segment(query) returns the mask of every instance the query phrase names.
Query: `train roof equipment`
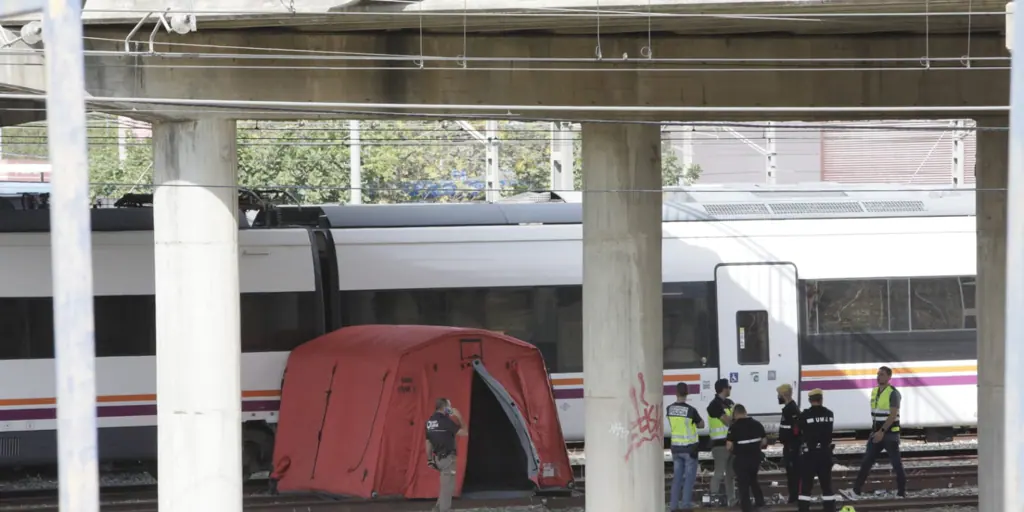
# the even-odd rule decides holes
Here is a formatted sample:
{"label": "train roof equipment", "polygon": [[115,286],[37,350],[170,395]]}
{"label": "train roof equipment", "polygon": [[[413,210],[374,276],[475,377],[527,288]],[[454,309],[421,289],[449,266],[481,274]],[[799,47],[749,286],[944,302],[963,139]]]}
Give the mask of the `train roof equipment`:
{"label": "train roof equipment", "polygon": [[[703,185],[683,187],[666,187],[663,192],[663,222],[919,217],[955,217],[975,215],[975,191],[973,186],[950,187],[890,185],[857,185],[825,183],[772,186]],[[536,191],[518,194],[494,203],[421,203],[354,205],[340,204],[300,205],[294,195],[276,190],[242,189],[239,193],[240,210],[251,215],[239,215],[239,228],[310,227],[350,229],[581,224],[583,192]],[[114,208],[95,208],[91,210],[93,231],[147,231],[153,229],[151,194],[122,196]],[[0,211],[0,232],[45,232],[49,230],[49,211],[45,209]]]}
{"label": "train roof equipment", "polygon": [[[460,466],[456,495],[473,491],[506,490],[569,490],[573,478],[551,386],[539,348],[503,334],[479,329],[414,325],[364,325],[343,328],[305,343],[291,352],[285,372],[273,461],[279,492],[310,492],[359,497],[402,496],[409,499],[437,497],[437,472],[428,467],[423,449],[424,429],[438,398],[447,397],[458,410],[475,440],[457,437]],[[503,467],[501,472],[483,472],[474,469],[474,464]]]}

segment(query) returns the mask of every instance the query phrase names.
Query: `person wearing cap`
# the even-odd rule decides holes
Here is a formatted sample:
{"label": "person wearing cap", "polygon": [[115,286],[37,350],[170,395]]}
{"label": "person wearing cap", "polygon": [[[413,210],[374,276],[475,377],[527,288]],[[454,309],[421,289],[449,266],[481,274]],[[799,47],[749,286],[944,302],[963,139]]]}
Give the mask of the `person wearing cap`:
{"label": "person wearing cap", "polygon": [[724,483],[728,506],[733,506],[737,503],[732,457],[726,445],[726,439],[729,427],[732,423],[733,401],[729,399],[731,392],[731,386],[728,379],[722,378],[715,382],[716,395],[707,408],[709,419],[709,432],[712,445],[712,454],[714,462],[714,471],[710,486],[710,492],[717,495],[720,491],[720,486]]}
{"label": "person wearing cap", "polygon": [[[667,415],[671,429],[671,450],[674,470],[671,490],[670,505],[670,511],[693,509],[692,495],[699,463],[698,456],[698,439],[697,429],[705,426],[697,409],[686,403],[688,391],[686,382],[681,382],[676,385],[676,402],[667,407]],[[680,493],[682,504],[680,508]]]}
{"label": "person wearing cap", "polygon": [[801,468],[802,477],[799,493],[798,507],[799,512],[810,512],[811,494],[816,476],[821,487],[823,507],[824,512],[835,512],[837,497],[833,494],[831,473],[833,464],[832,455],[832,439],[834,420],[834,413],[823,405],[823,393],[821,389],[813,389],[809,394],[810,407],[801,412],[799,423],[802,449]]}
{"label": "person wearing cap", "polygon": [[[759,484],[758,475],[763,454],[762,449],[768,444],[765,429],[761,423],[747,415],[745,407],[737,403],[734,407],[734,421],[730,427],[727,436],[727,448],[733,455],[733,462],[737,483],[740,507],[743,512],[750,512],[755,507],[760,508],[765,506],[764,496]],[[751,496],[754,502],[752,507]]]}
{"label": "person wearing cap", "polygon": [[792,386],[788,384],[781,384],[777,389],[779,404],[783,405],[779,434],[779,438],[783,445],[783,459],[786,472],[788,493],[788,503],[796,503],[798,499],[801,476],[799,463],[800,457],[800,441],[799,424],[800,410],[793,398]]}

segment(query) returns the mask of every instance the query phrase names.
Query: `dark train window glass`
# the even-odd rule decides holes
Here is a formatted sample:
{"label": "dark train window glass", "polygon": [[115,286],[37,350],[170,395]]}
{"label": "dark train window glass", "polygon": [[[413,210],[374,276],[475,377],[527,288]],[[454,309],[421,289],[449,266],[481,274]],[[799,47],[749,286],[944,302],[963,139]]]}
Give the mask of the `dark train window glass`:
{"label": "dark train window glass", "polygon": [[[395,290],[343,292],[343,325],[388,324],[426,324],[481,328],[498,331],[534,344],[540,349],[550,370],[554,372],[581,372],[583,367],[582,286],[558,286],[526,288],[480,288],[437,290]],[[665,354],[665,368],[685,368],[701,366],[701,358],[709,357],[712,343],[713,316],[710,310],[709,283],[677,283],[665,285],[663,299]]]}
{"label": "dark train window glass", "polygon": [[911,330],[915,331],[926,330],[948,330],[964,328],[964,310],[959,279],[955,278],[910,279],[911,309],[912,313],[910,318]]}
{"label": "dark train window glass", "polygon": [[809,281],[805,283],[806,305],[806,329],[808,334],[830,334],[856,332],[899,332],[976,329],[976,288],[974,277],[942,277],[933,278]]}
{"label": "dark train window glass", "polygon": [[710,326],[712,317],[709,308],[707,283],[671,283],[663,285],[663,337],[664,349],[663,360],[665,369],[675,369],[701,367],[701,358],[709,358],[711,338]]}
{"label": "dark train window glass", "polygon": [[909,280],[905,279],[892,279],[888,281],[889,291],[889,320],[888,318],[889,331],[894,332],[904,332],[910,330],[910,297]]}
{"label": "dark train window glass", "polygon": [[301,344],[318,336],[317,319],[317,302],[314,292],[279,292],[277,293],[247,293],[241,295],[241,334],[242,352],[289,351]]}
{"label": "dark train window glass", "polygon": [[146,356],[155,355],[156,339],[155,312],[155,298],[151,295],[144,296],[99,296],[94,299],[95,348],[97,357]]}
{"label": "dark train window glass", "polygon": [[0,360],[9,359],[33,359],[52,358],[54,353],[54,344],[52,302],[50,298],[43,297],[39,298],[0,298]]}
{"label": "dark train window glass", "polygon": [[583,327],[582,304],[582,286],[563,286],[557,288],[557,334],[558,366],[553,370],[559,372],[583,372]]}
{"label": "dark train window glass", "polygon": [[766,364],[770,363],[769,344],[769,319],[767,311],[737,311],[736,316],[736,330],[738,362],[743,365],[752,364]]}
{"label": "dark train window glass", "polygon": [[888,330],[888,281],[884,279],[875,280],[827,281],[808,282],[808,324],[809,332],[817,334],[847,332],[884,331]]}

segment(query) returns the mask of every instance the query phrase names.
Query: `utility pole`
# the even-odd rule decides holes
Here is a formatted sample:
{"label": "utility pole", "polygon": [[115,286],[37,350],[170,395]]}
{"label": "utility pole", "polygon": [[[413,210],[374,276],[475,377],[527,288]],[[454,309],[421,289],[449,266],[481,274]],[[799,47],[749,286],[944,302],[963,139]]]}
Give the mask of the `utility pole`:
{"label": "utility pole", "polygon": [[719,128],[753,149],[766,158],[766,165],[765,176],[767,184],[775,184],[777,166],[776,162],[777,158],[775,139],[775,122],[769,122],[765,130],[766,147],[762,147],[750,140],[742,134],[728,126]]}
{"label": "utility pole", "polygon": [[776,183],[777,157],[776,145],[775,124],[773,121],[769,121],[765,130],[766,147],[765,151],[766,163],[766,184],[773,185]]}
{"label": "utility pole", "polygon": [[126,143],[128,127],[128,119],[119,115],[116,119],[117,123],[118,156],[119,162],[123,165],[127,158],[127,152]]}
{"label": "utility pole", "polygon": [[487,202],[497,202],[501,196],[499,140],[497,135],[498,125],[497,121],[485,121],[485,134],[482,134],[467,121],[457,121],[457,124],[479,142],[485,144],[486,151],[485,172],[485,196]]}
{"label": "utility pole", "polygon": [[965,161],[965,141],[967,134],[965,128],[966,124],[965,120],[960,120],[952,121],[952,156],[951,163],[952,169],[951,173],[952,179],[952,184],[956,187],[962,186],[964,181]]}
{"label": "utility pole", "polygon": [[498,125],[497,121],[489,120],[485,122],[485,129],[487,142],[486,151],[486,200],[490,203],[497,202],[501,196],[501,191],[499,149],[497,136]]}
{"label": "utility pole", "polygon": [[551,122],[551,146],[550,150],[551,174],[550,186],[553,192],[566,191],[571,191],[575,189],[574,170],[574,140],[571,123]]}
{"label": "utility pole", "polygon": [[350,153],[350,204],[362,204],[361,160],[361,149],[360,126],[360,121],[356,120],[349,120],[350,140],[350,145],[349,149]]}

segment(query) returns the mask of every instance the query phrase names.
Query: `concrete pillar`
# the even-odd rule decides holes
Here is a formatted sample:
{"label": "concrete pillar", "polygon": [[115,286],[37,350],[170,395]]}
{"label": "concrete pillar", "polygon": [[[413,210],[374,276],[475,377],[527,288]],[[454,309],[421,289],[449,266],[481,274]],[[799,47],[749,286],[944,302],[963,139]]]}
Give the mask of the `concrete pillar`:
{"label": "concrete pillar", "polygon": [[[1006,274],[1006,242],[1008,135],[1007,131],[978,131],[976,161],[977,259],[978,359],[978,419],[980,512],[1004,512],[1004,497],[1002,486],[1016,484],[1004,479],[1003,465],[1005,446],[1004,411],[1004,388],[1005,355],[1004,351]],[[1008,118],[978,119],[979,127],[1008,127]]]}
{"label": "concrete pillar", "polygon": [[586,507],[587,512],[661,512],[665,508],[663,442],[663,363],[661,269],[662,265],[660,126],[652,125],[583,123],[583,341],[586,469],[587,484]]}
{"label": "concrete pillar", "polygon": [[236,126],[233,120],[196,120],[155,124],[153,129],[155,182],[154,219],[156,296],[159,504],[160,512],[192,512],[203,510],[242,512],[240,352],[240,314],[237,236],[238,231]]}

